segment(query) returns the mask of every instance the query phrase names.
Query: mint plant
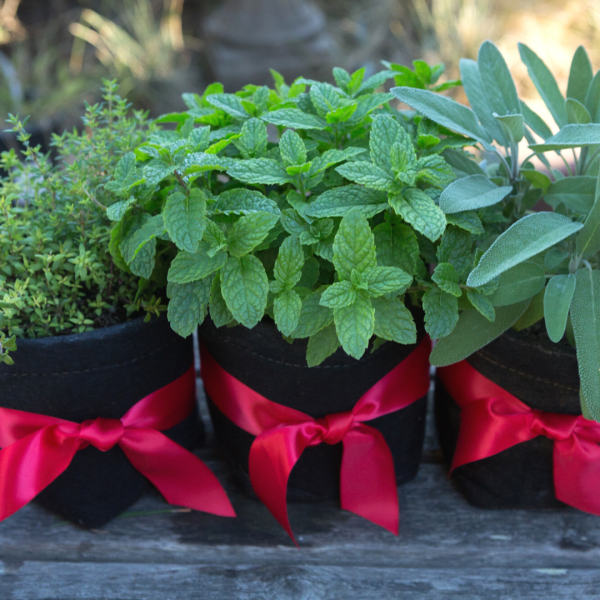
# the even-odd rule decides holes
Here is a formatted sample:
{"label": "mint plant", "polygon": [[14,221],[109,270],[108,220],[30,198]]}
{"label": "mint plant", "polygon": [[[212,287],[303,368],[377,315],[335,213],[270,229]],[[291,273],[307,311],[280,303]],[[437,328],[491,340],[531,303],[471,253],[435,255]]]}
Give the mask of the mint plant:
{"label": "mint plant", "polygon": [[272,318],[286,340],[308,339],[307,364],[317,365],[340,347],[358,360],[372,342],[389,341],[406,344],[416,342],[416,325],[408,305],[425,305],[427,329],[448,336],[458,319],[457,298],[443,290],[430,276],[425,262],[436,261],[437,248],[451,262],[451,243],[464,229],[476,226],[464,219],[448,229],[449,241],[444,241],[447,219],[438,205],[439,194],[456,176],[442,155],[446,149],[472,143],[469,138],[438,127],[431,121],[397,111],[388,104],[393,95],[375,91],[395,73],[387,70],[366,79],[364,68],[352,74],[338,68],[333,71],[337,86],[302,78],[289,85],[274,72],[275,88],[248,86],[235,94],[225,94],[219,84],[212,84],[202,95],[184,95],[188,110],[159,117],[158,124],[169,123],[175,128],[152,131],[147,141],[121,159],[108,187],[123,198],[109,214],[116,219],[111,250],[117,262],[124,261],[134,273],[151,280],[167,271],[168,316],[175,332],[188,337],[209,313],[216,327],[240,324],[251,329],[265,317]]}
{"label": "mint plant", "polygon": [[[490,41],[481,46],[477,62],[461,60],[461,75],[472,110],[424,90],[398,88],[392,91],[399,98],[442,125],[472,137],[484,149],[498,156],[498,162],[484,171],[460,159],[465,166],[463,176],[446,188],[440,198],[440,208],[448,215],[464,215],[474,212],[481,216],[493,209],[501,211],[506,223],[497,237],[476,237],[471,241],[478,249],[478,262],[466,279],[467,286],[484,288],[491,285],[496,289],[488,298],[496,317],[490,320],[473,310],[464,310],[453,333],[439,343],[432,354],[432,363],[440,365],[451,364],[469,355],[511,327],[521,330],[543,320],[549,339],[557,343],[565,338],[576,346],[581,384],[582,411],[587,418],[600,420],[600,314],[597,309],[600,292],[600,183],[600,72],[594,73],[585,49],[579,46],[572,60],[565,99],[551,73],[540,58],[524,44],[519,46],[521,57],[533,82],[558,126],[556,133],[517,96],[509,71],[500,53]],[[532,205],[542,196],[554,212],[531,212]],[[550,154],[555,152],[565,165],[565,172],[550,168]],[[525,136],[531,153],[520,162],[518,145]]]}
{"label": "mint plant", "polygon": [[10,122],[24,148],[21,157],[14,150],[2,153],[1,164],[8,174],[0,180],[0,333],[0,361],[11,365],[10,351],[16,350],[15,338],[34,338],[86,331],[123,321],[138,314],[157,314],[164,308],[158,296],[161,288],[158,282],[140,281],[123,261],[115,261],[107,251],[111,241],[111,220],[124,209],[112,185],[106,185],[122,156],[145,140],[154,127],[141,112],[130,112],[128,104],[116,95],[115,82],[105,82],[104,103],[87,107],[82,131],[54,136],[52,144],[57,156],[55,163],[37,147],[31,147],[24,121],[11,115]]}

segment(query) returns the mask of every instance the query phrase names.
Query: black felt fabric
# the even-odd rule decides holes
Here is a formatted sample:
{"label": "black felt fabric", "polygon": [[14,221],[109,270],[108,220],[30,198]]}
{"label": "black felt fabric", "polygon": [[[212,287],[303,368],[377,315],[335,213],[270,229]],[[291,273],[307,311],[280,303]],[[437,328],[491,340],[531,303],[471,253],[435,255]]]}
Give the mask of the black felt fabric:
{"label": "black felt fabric", "polygon": [[[173,332],[165,317],[145,323],[140,319],[88,333],[31,340],[18,340],[18,351],[14,354],[15,366],[0,365],[0,406],[57,417],[80,423],[84,420],[98,418],[120,418],[138,401],[184,374],[193,363],[193,343],[191,337],[185,340]],[[35,498],[39,504],[84,527],[97,528],[127,509],[152,487],[151,483],[133,467],[117,445],[105,453],[91,446],[78,452],[68,469]],[[196,410],[186,420],[164,433],[189,450],[203,445],[203,432]]]}
{"label": "black felt fabric", "polygon": [[[372,354],[368,352],[359,362],[346,355],[341,349],[319,366],[310,368],[306,364],[306,340],[297,340],[290,344],[284,340],[272,321],[264,320],[251,330],[241,327],[217,329],[208,318],[199,329],[200,338],[216,361],[229,373],[271,401],[299,410],[315,418],[352,409],[361,396],[405,358],[417,347],[386,343]],[[426,399],[422,398],[406,408],[367,423],[382,432],[393,454],[398,484],[415,478],[421,458],[426,408]],[[293,501],[318,501],[328,499],[339,499],[339,476],[342,453],[342,443],[334,445],[323,444],[307,448],[291,473],[288,489],[288,500]],[[209,404],[218,442],[237,479],[247,494],[254,495],[248,474],[248,456],[254,437],[236,426],[220,412],[208,397]],[[419,342],[425,334],[419,324]],[[416,321],[422,324],[422,318],[418,315]]]}
{"label": "black felt fabric", "polygon": [[[579,395],[579,380],[575,351],[570,346],[553,344],[548,340],[510,331],[467,359],[475,369],[532,408],[548,412],[576,415],[581,414]],[[564,505],[555,498],[553,479],[553,442],[541,435],[532,440],[514,446],[494,456],[459,467],[453,472],[452,479],[471,504],[484,508],[549,508]],[[435,394],[435,414],[439,440],[447,465],[450,466],[458,437],[460,422],[460,409],[437,378]]]}

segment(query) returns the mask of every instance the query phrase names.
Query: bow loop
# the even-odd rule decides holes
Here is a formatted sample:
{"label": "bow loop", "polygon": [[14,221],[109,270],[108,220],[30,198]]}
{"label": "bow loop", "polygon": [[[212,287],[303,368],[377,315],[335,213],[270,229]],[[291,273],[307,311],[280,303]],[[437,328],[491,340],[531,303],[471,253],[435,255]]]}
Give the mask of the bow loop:
{"label": "bow loop", "polygon": [[323,442],[330,445],[334,445],[342,441],[346,435],[353,427],[355,423],[354,419],[354,415],[352,411],[331,414],[319,419],[315,419],[315,423],[320,427],[320,438],[315,444]]}
{"label": "bow loop", "polygon": [[105,452],[113,448],[122,439],[125,429],[120,419],[116,419],[96,418],[98,419],[84,421],[81,425],[79,437],[98,449]]}
{"label": "bow loop", "polygon": [[545,412],[533,409],[527,415],[527,423],[530,428],[535,434],[544,436],[554,441],[563,441],[568,439],[573,435],[576,428],[580,421],[580,417],[568,415]]}

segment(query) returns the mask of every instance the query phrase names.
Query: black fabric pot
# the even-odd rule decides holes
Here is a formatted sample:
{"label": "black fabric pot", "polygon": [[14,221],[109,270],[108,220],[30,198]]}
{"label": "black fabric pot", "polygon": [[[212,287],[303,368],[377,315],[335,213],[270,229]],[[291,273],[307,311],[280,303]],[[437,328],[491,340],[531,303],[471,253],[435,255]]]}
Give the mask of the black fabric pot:
{"label": "black fabric pot", "polygon": [[[263,320],[251,330],[240,326],[231,328],[216,328],[209,318],[199,329],[200,338],[219,365],[236,378],[271,401],[299,410],[315,418],[352,409],[361,396],[412,352],[417,347],[386,343],[372,354],[368,352],[358,361],[348,356],[340,349],[318,367],[309,368],[305,362],[307,340],[297,340],[290,344],[284,340],[272,321]],[[404,409],[368,422],[383,434],[393,454],[398,484],[407,482],[416,476],[422,453],[426,407],[425,396]],[[341,443],[334,445],[323,444],[307,448],[291,473],[288,488],[288,500],[304,502],[339,499],[340,472],[342,447]],[[247,494],[254,496],[248,473],[249,451],[254,437],[234,424],[217,409],[209,397],[207,397],[218,443],[241,486]],[[419,325],[418,342],[422,340],[425,331]]]}
{"label": "black fabric pot", "polygon": [[[172,331],[166,318],[153,319],[147,324],[139,319],[87,333],[30,340],[19,339],[14,366],[0,365],[0,406],[62,418],[78,423],[95,418],[121,418],[135,403],[183,375],[193,363],[193,338],[183,339]],[[105,453],[90,446],[77,452],[69,468],[36,497],[36,502],[83,527],[98,528],[128,508],[153,486],[128,460],[118,445]],[[203,432],[196,409],[186,420],[163,433],[189,450],[202,446]]]}
{"label": "black fabric pot", "polygon": [[[551,343],[548,338],[509,331],[467,359],[468,363],[483,375],[532,408],[547,412],[580,415],[579,380],[575,350],[567,345]],[[555,498],[553,479],[553,442],[541,435],[531,440],[514,446],[494,456],[458,467],[452,474],[453,481],[471,504],[484,508],[550,508],[564,505]],[[435,393],[435,415],[439,440],[447,465],[451,464],[458,437],[460,424],[460,409],[437,377]]]}

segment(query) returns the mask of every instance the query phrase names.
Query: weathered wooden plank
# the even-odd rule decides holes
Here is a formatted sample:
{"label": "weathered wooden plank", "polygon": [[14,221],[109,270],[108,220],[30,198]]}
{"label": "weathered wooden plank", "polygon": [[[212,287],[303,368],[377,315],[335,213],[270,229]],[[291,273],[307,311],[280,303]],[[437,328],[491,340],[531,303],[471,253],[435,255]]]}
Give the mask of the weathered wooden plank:
{"label": "weathered wooden plank", "polygon": [[226,484],[238,515],[238,519],[227,519],[195,512],[175,513],[157,496],[148,496],[133,507],[132,511],[108,524],[101,532],[88,532],[60,520],[36,506],[30,505],[0,524],[0,560],[26,560],[108,562],[135,562],[186,564],[212,564],[216,561],[227,566],[246,564],[345,566],[478,568],[493,567],[562,568],[595,568],[600,565],[600,519],[571,509],[548,511],[488,511],[470,507],[454,490],[439,465],[424,464],[416,480],[400,488],[401,510],[401,533],[398,538],[368,522],[331,504],[310,505],[292,504],[289,508],[290,518],[302,549],[297,550],[277,523],[259,502],[243,497],[227,479],[221,461],[208,460],[209,464]]}
{"label": "weathered wooden plank", "polygon": [[600,570],[537,569],[419,569],[360,567],[286,566],[220,565],[216,560],[211,566],[110,563],[101,564],[24,561],[4,564],[4,572],[0,577],[0,596],[7,600],[196,600],[200,598],[207,600],[338,600],[349,597],[353,600],[392,599],[474,600],[484,598],[488,600],[517,598],[524,600],[543,598],[588,600],[599,598]]}

